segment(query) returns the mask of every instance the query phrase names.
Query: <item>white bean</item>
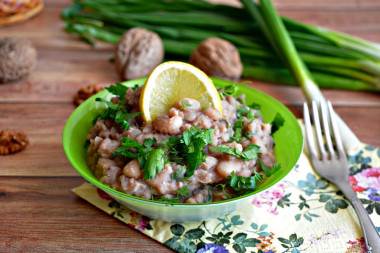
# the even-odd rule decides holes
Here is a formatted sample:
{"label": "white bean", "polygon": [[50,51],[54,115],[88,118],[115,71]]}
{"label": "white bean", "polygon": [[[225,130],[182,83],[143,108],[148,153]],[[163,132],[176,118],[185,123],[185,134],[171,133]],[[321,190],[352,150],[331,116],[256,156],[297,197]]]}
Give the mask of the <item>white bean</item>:
{"label": "white bean", "polygon": [[134,159],[132,160],[124,166],[123,170],[123,174],[127,177],[132,178],[138,178],[141,176],[141,172],[138,160],[136,159]]}
{"label": "white bean", "polygon": [[165,115],[158,116],[153,122],[153,127],[158,131],[162,133],[174,134],[178,134],[180,132],[180,128],[182,125],[182,118],[179,116],[174,116],[170,118],[169,117],[168,115],[164,114]]}
{"label": "white bean", "polygon": [[212,108],[209,108],[205,110],[204,113],[207,116],[211,119],[215,121],[219,120],[221,118],[221,114],[216,109]]}
{"label": "white bean", "polygon": [[224,160],[218,163],[217,168],[216,166],[216,171],[221,177],[226,178],[229,176],[231,176],[232,171],[235,171],[233,172],[240,170],[241,166],[242,166],[242,162],[241,160],[233,159],[231,160]]}

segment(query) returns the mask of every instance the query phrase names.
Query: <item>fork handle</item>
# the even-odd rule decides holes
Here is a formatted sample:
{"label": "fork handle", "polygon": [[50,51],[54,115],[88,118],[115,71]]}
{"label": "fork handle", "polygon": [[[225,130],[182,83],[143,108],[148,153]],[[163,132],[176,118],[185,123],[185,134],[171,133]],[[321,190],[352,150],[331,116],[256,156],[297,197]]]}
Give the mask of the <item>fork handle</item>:
{"label": "fork handle", "polygon": [[359,219],[360,224],[362,228],[367,248],[367,253],[380,253],[380,237],[378,232],[376,228],[370,218],[366,210],[359,199],[358,199],[356,194],[353,190],[350,184],[346,181],[342,181],[335,183],[342,191],[346,197],[350,201],[354,208],[356,212]]}

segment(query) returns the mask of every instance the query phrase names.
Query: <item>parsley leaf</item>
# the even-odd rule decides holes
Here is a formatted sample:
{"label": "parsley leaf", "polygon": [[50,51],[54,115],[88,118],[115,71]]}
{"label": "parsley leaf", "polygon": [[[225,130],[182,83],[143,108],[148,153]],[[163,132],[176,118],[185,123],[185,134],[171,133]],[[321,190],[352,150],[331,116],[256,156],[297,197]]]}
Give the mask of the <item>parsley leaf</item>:
{"label": "parsley leaf", "polygon": [[118,123],[121,127],[121,128],[126,130],[128,129],[130,125],[128,121],[129,120],[141,114],[141,112],[130,113],[126,112],[124,111],[126,110],[119,109],[119,112],[118,110],[114,119],[116,123]]}
{"label": "parsley leaf", "polygon": [[171,177],[173,180],[177,180],[178,181],[180,176],[185,168],[183,165],[182,167],[181,167],[171,174]]}
{"label": "parsley leaf", "polygon": [[171,198],[168,198],[164,196],[161,196],[154,199],[156,200],[169,203],[179,203],[180,201],[180,199],[178,198],[183,197],[188,198],[190,195],[190,188],[189,190],[187,185],[175,191],[176,195]]}
{"label": "parsley leaf", "polygon": [[257,155],[260,148],[260,146],[250,143],[246,149],[242,152],[242,160],[249,161],[257,158]]}
{"label": "parsley leaf", "polygon": [[241,141],[243,134],[247,134],[245,133],[247,132],[243,131],[243,123],[245,120],[252,121],[254,120],[254,112],[249,108],[248,108],[244,105],[243,105],[237,108],[237,116],[238,120],[235,122],[234,127],[234,134],[232,138],[231,137],[230,142],[234,141],[239,142]]}
{"label": "parsley leaf", "polygon": [[186,103],[183,99],[181,103],[180,110],[181,110],[190,106],[192,105],[188,103]]}
{"label": "parsley leaf", "polygon": [[208,148],[211,150],[228,154],[240,158],[245,161],[249,161],[257,158],[258,151],[260,148],[260,147],[256,145],[251,143],[247,148],[243,151],[238,150],[235,146],[235,148],[230,147],[226,145],[221,145],[217,147],[211,146]]}
{"label": "parsley leaf", "polygon": [[110,92],[117,96],[119,96],[119,100],[118,104],[113,103],[102,98],[97,98],[96,101],[105,103],[109,107],[102,112],[100,116],[103,120],[108,119],[112,119],[122,127],[120,128],[127,130],[131,124],[127,121],[141,114],[140,112],[132,113],[128,113],[127,108],[124,107],[128,100],[125,98],[128,88],[120,83],[116,83],[116,84],[106,88]]}
{"label": "parsley leaf", "polygon": [[256,186],[256,180],[255,176],[249,177],[244,177],[235,175],[234,170],[231,174],[231,176],[228,176],[227,180],[227,184],[231,186],[235,191],[240,192],[244,190],[255,190]]}
{"label": "parsley leaf", "polygon": [[271,124],[272,126],[272,130],[271,134],[273,135],[280,127],[284,125],[285,121],[283,117],[277,112],[277,113]]}
{"label": "parsley leaf", "polygon": [[190,188],[189,190],[187,185],[185,186],[180,189],[175,191],[175,193],[178,195],[176,196],[186,197],[188,198],[190,194]]}
{"label": "parsley leaf", "polygon": [[[128,158],[138,158],[139,155],[137,154],[145,152],[144,151],[143,149],[143,145],[136,141],[132,139],[126,137],[122,137],[121,142],[122,140],[121,144],[122,146],[115,149],[116,152],[112,154],[111,158],[112,157],[121,156]],[[137,152],[129,150],[132,148],[138,149],[137,150]]]}
{"label": "parsley leaf", "polygon": [[165,164],[164,160],[165,152],[163,149],[155,149],[151,146],[156,142],[157,142],[155,138],[151,139],[149,138],[144,140],[144,146],[140,143],[132,139],[123,136],[122,140],[121,147],[115,149],[116,152],[112,154],[112,157],[121,156],[134,159],[137,158],[139,162],[140,168],[144,170],[143,179],[150,179],[154,178],[156,174],[160,173],[163,169]]}
{"label": "parsley leaf", "polygon": [[235,96],[238,90],[238,87],[234,84],[232,84],[227,86],[219,92],[219,94],[222,100],[226,99],[225,98],[225,96]]}
{"label": "parsley leaf", "polygon": [[257,103],[253,103],[250,105],[248,106],[252,109],[259,110],[261,109],[261,105]]}
{"label": "parsley leaf", "polygon": [[183,152],[184,153],[183,149],[184,148],[179,145],[181,141],[181,139],[177,137],[172,136],[160,142],[157,146],[158,147],[163,148],[166,152],[166,163],[174,162],[183,165],[185,164],[184,157],[182,157]]}
{"label": "parsley leaf", "polygon": [[239,119],[235,122],[234,129],[235,127],[234,137],[233,135],[232,140],[236,140],[234,141],[239,142],[241,141],[243,129],[242,130],[243,124],[243,119]]}
{"label": "parsley leaf", "polygon": [[119,96],[120,100],[122,100],[123,101],[118,104],[125,103],[125,98],[128,88],[120,83],[116,83],[115,85],[112,85],[106,88],[109,92],[117,96]]}
{"label": "parsley leaf", "polygon": [[185,153],[185,156],[188,166],[186,169],[185,177],[187,178],[192,176],[195,170],[205,159],[206,155],[204,151],[204,147],[212,143],[213,139],[214,129],[208,129],[202,130],[198,128],[192,127],[189,130],[184,132],[181,140],[185,145],[184,149]]}
{"label": "parsley leaf", "polygon": [[96,98],[96,100],[94,101],[101,102],[105,103],[108,107],[107,109],[103,111],[100,115],[100,118],[104,120],[105,119],[114,119],[118,110],[118,105],[109,101],[106,100],[102,98]]}
{"label": "parsley leaf", "polygon": [[180,202],[178,198],[176,197],[168,198],[164,196],[160,196],[162,197],[158,197],[154,200],[165,202],[172,204],[174,203],[178,203]]}
{"label": "parsley leaf", "polygon": [[270,176],[274,174],[276,172],[281,168],[281,165],[279,164],[274,165],[274,167],[272,168],[269,167],[264,164],[263,163],[261,159],[258,159],[258,160],[263,171],[265,175],[269,177]]}
{"label": "parsley leaf", "polygon": [[255,120],[254,119],[254,114],[251,108],[248,108],[244,105],[240,106],[237,110],[237,117],[239,118],[243,118],[241,117],[246,116],[249,121]]}
{"label": "parsley leaf", "polygon": [[146,140],[145,138],[143,142],[146,149],[151,148],[153,144],[157,142],[156,138],[147,138]]}
{"label": "parsley leaf", "polygon": [[161,149],[151,149],[147,152],[146,156],[146,160],[143,167],[144,171],[143,178],[144,180],[148,179],[152,179],[159,173],[163,170],[165,164],[164,163],[164,159],[165,151]]}

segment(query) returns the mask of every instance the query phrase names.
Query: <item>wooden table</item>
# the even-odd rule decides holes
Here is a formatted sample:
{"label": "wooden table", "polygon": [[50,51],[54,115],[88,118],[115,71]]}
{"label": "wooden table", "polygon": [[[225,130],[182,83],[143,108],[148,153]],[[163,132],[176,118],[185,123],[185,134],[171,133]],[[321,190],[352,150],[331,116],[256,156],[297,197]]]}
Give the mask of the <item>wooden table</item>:
{"label": "wooden table", "polygon": [[[0,129],[9,128],[25,131],[29,137],[30,145],[22,152],[7,156],[0,156],[0,252],[94,252],[98,251],[111,252],[165,252],[169,249],[99,210],[73,194],[70,190],[84,182],[68,162],[63,151],[61,137],[65,122],[74,109],[73,97],[79,88],[86,85],[97,83],[108,85],[119,80],[113,65],[109,60],[113,55],[113,46],[100,43],[97,48],[92,48],[63,31],[64,24],[60,18],[60,12],[72,2],[68,0],[45,0],[45,7],[42,13],[28,21],[0,28],[0,36],[20,36],[30,40],[38,50],[38,66],[28,79],[17,83],[0,85]],[[324,26],[351,34],[380,43],[380,1],[370,0],[276,0],[275,4],[281,14],[304,22]],[[380,98],[378,94],[332,90],[323,90],[324,95],[332,101],[337,112],[362,141],[380,147]],[[286,105],[297,117],[301,117],[301,106],[304,99],[300,88],[254,81],[252,86],[274,97]]]}

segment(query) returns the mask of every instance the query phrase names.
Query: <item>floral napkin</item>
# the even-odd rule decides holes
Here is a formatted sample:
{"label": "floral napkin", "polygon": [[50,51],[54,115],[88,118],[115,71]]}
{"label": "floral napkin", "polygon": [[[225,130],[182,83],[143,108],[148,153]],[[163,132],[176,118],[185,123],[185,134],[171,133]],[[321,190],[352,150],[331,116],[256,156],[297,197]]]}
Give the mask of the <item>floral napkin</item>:
{"label": "floral napkin", "polygon": [[[335,252],[365,252],[365,247],[363,235],[353,207],[336,187],[315,173],[306,155],[302,154],[298,164],[286,178],[274,187],[258,196],[249,205],[226,216],[205,222],[178,224],[150,219],[126,208],[110,198],[106,193],[86,183],[73,190],[76,194],[107,213],[178,252],[256,252],[260,253],[285,252]],[[357,155],[349,157],[350,167],[350,183],[365,207],[379,232],[380,229],[380,149],[363,144],[361,150]]]}

